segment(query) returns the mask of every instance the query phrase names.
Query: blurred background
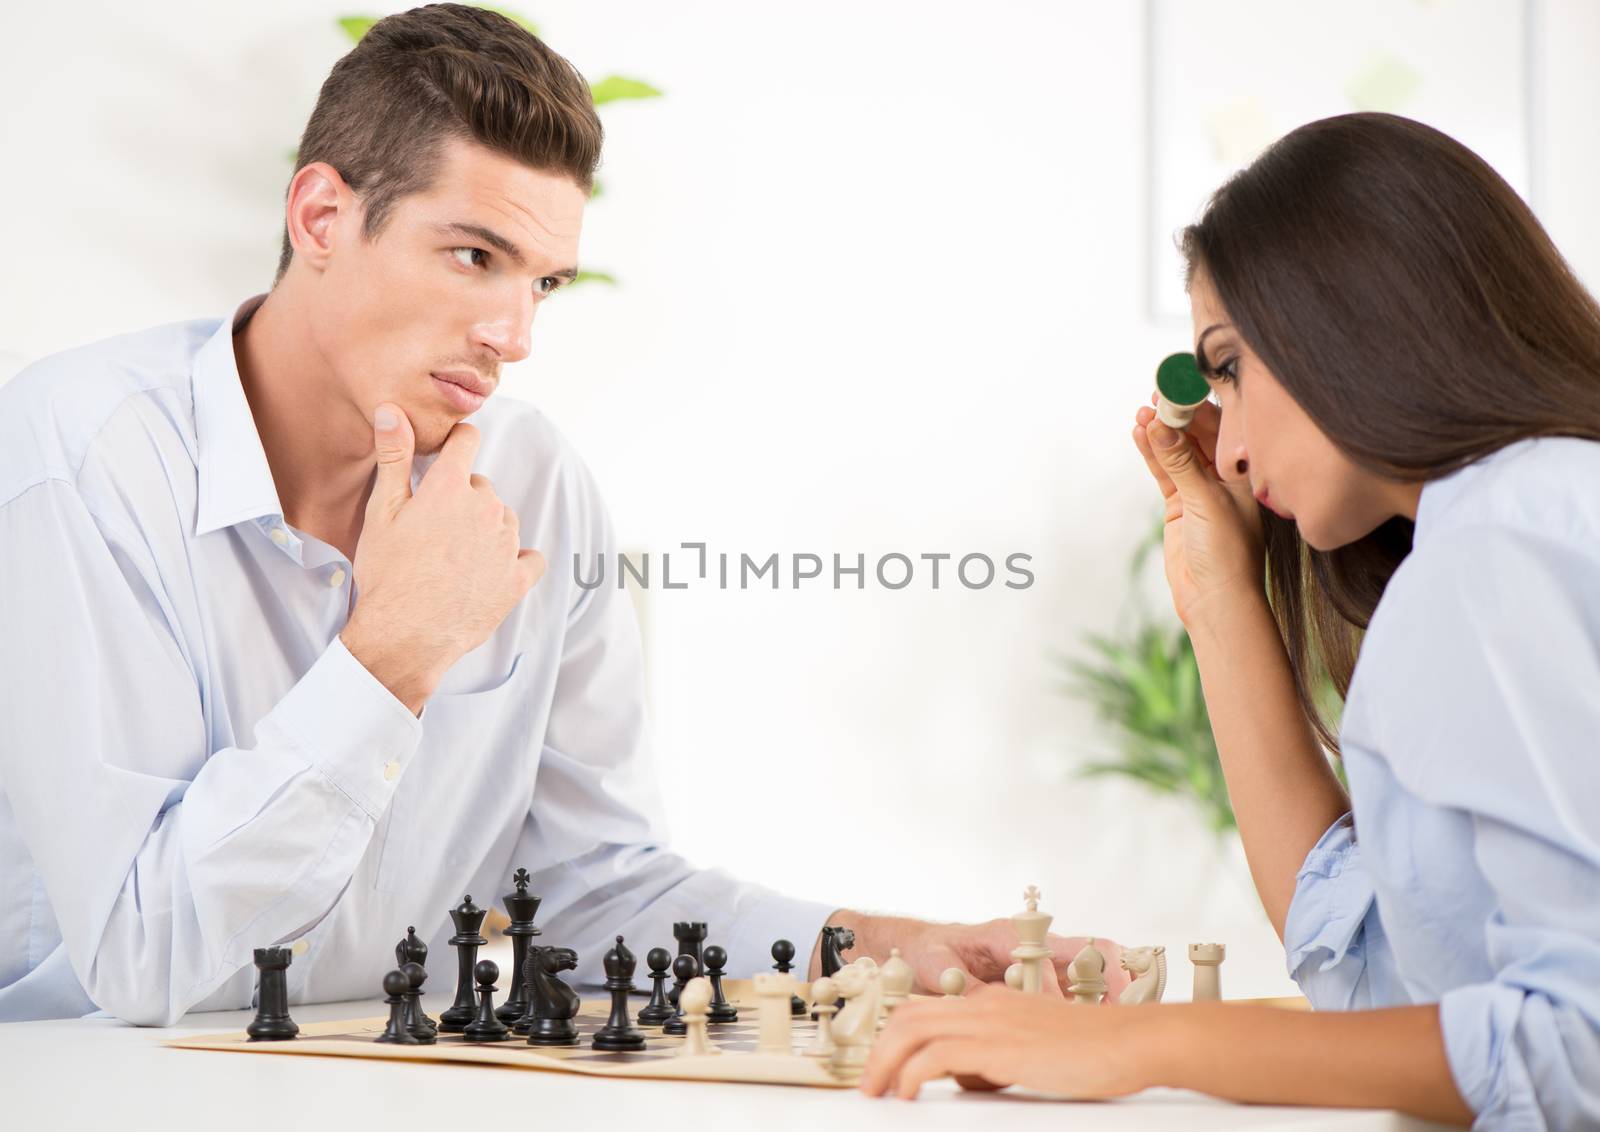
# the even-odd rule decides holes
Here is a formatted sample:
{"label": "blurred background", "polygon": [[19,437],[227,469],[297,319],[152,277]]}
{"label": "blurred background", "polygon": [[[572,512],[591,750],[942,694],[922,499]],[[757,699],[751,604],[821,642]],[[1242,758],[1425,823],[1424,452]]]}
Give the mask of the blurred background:
{"label": "blurred background", "polygon": [[[678,847],[693,858],[839,905],[963,920],[1012,914],[1035,883],[1060,930],[1144,943],[1227,942],[1229,996],[1292,991],[1231,827],[1188,657],[1155,555],[1135,563],[1159,519],[1158,496],[1128,435],[1159,358],[1192,341],[1173,235],[1230,171],[1301,121],[1356,109],[1395,110],[1444,128],[1482,153],[1526,196],[1590,288],[1600,282],[1600,226],[1590,188],[1600,180],[1600,4],[1582,0],[1401,0],[1283,5],[1251,0],[1042,3],[749,3],[537,0],[512,7],[599,87],[633,95],[604,104],[608,148],[583,238],[584,266],[613,275],[563,293],[540,312],[532,358],[507,370],[503,393],[539,404],[586,456],[608,496],[623,545],[654,560],[653,587],[634,593],[644,627],[658,762]],[[0,180],[0,380],[31,358],[129,329],[227,312],[272,282],[292,153],[323,77],[369,18],[405,6],[294,0],[265,4],[89,1],[10,9],[0,57],[5,177]],[[783,589],[659,588],[659,557],[684,543],[786,562]],[[1031,555],[1032,587],[965,589],[945,570],[935,590],[920,554]],[[792,554],[867,556],[867,588],[832,589],[830,576],[789,589]],[[877,585],[870,565],[889,552],[913,558],[918,575],[901,591]],[[1187,962],[1176,963],[1173,991],[1187,995]]]}

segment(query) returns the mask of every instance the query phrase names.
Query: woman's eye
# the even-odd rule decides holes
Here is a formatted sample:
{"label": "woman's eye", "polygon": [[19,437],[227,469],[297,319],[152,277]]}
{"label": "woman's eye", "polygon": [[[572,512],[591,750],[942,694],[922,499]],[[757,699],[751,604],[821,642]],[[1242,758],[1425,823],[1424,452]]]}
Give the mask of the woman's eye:
{"label": "woman's eye", "polygon": [[1213,373],[1219,381],[1226,383],[1235,383],[1238,379],[1238,359],[1234,358],[1214,368]]}
{"label": "woman's eye", "polygon": [[[487,253],[477,247],[462,247],[451,249],[451,252],[464,267],[477,267],[487,260]],[[474,258],[482,256],[482,261]]]}

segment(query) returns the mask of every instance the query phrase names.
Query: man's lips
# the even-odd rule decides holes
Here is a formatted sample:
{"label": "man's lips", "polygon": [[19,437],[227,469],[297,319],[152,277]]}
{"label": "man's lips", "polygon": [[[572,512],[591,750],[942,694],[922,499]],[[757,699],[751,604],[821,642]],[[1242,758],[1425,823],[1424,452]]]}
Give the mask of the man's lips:
{"label": "man's lips", "polygon": [[481,407],[494,388],[494,384],[473,371],[435,371],[430,374],[437,387],[458,411],[470,413]]}

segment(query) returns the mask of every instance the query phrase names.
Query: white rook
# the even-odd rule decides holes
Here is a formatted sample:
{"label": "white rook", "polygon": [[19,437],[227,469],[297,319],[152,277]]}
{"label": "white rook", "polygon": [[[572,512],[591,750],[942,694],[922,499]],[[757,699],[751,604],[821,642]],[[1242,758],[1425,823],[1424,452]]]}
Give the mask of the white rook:
{"label": "white rook", "polygon": [[1194,967],[1194,977],[1192,1001],[1217,1001],[1221,999],[1220,984],[1220,966],[1225,958],[1225,945],[1218,943],[1197,943],[1189,945],[1189,956]]}
{"label": "white rook", "polygon": [[752,979],[752,986],[758,1000],[758,1035],[757,1054],[792,1055],[790,998],[794,982],[792,975],[764,972],[755,974]]}

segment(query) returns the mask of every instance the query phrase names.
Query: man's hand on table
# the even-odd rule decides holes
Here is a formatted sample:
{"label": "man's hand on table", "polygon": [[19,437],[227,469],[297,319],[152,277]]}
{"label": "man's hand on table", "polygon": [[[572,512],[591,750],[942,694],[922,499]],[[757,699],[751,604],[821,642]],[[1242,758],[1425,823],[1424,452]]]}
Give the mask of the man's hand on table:
{"label": "man's hand on table", "polygon": [[[916,973],[915,994],[939,994],[939,979],[943,971],[954,966],[968,974],[967,996],[982,995],[1002,983],[1006,968],[1012,964],[1011,952],[1018,944],[1016,929],[1009,917],[978,924],[940,924],[906,918],[869,915],[841,909],[827,920],[830,925],[848,928],[855,934],[856,946],[842,956],[847,962],[866,954],[882,964],[896,947]],[[1052,934],[1045,939],[1053,957],[1043,970],[1044,996],[1059,1000],[1066,982],[1067,966],[1090,939]],[[1109,939],[1092,939],[1106,960],[1104,975],[1108,988],[1105,1002],[1114,1002],[1131,978],[1120,966],[1121,948]],[[821,939],[814,946],[808,975],[812,980],[820,975]]]}

